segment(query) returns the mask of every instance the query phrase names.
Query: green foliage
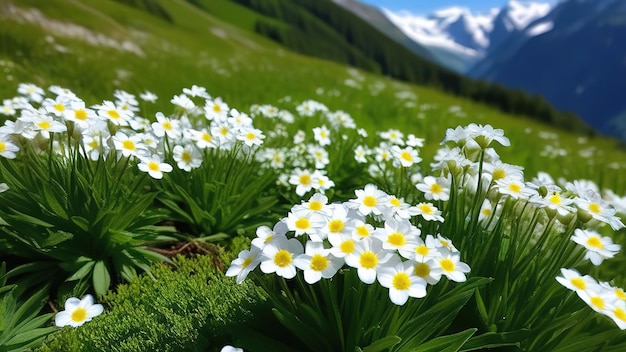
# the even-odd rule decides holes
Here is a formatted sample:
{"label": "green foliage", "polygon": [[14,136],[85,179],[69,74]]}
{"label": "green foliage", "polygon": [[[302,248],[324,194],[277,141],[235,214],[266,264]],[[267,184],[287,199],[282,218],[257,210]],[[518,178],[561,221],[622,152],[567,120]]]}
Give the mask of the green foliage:
{"label": "green foliage", "polygon": [[204,351],[218,350],[226,344],[232,344],[231,334],[237,331],[241,325],[251,319],[252,309],[261,302],[256,288],[249,282],[237,285],[215,268],[215,258],[210,256],[199,256],[194,258],[177,257],[175,268],[163,264],[153,267],[150,276],[143,275],[126,284],[119,285],[116,293],[111,293],[104,297],[105,313],[76,329],[66,328],[53,335],[37,352],[59,351],[67,352],[92,350],[97,351]]}
{"label": "green foliage", "polygon": [[144,174],[139,175],[129,169],[126,158],[118,159],[113,154],[105,160],[101,157],[95,162],[83,157],[75,148],[67,158],[52,152],[45,156],[24,144],[25,148],[17,159],[0,158],[0,177],[9,185],[9,190],[0,194],[0,216],[4,222],[0,227],[0,254],[13,256],[15,265],[6,276],[23,287],[48,285],[58,288],[59,296],[70,294],[80,296],[92,287],[100,297],[115,283],[122,279],[129,280],[137,275],[137,269],[149,271],[151,262],[167,259],[162,256],[141,247],[173,240],[164,234],[171,233],[173,229],[154,225],[163,220],[163,213],[151,208],[156,192],[144,189],[148,177]]}
{"label": "green foliage", "polygon": [[25,300],[19,299],[23,292],[14,285],[6,285],[5,272],[7,263],[3,262],[0,266],[0,351],[4,352],[21,351],[39,345],[47,335],[53,332],[57,328],[53,327],[45,327],[52,317],[53,313],[39,315],[47,296],[47,289],[44,287]]}
{"label": "green foliage", "polygon": [[[178,168],[167,174],[161,182],[156,182],[155,186],[162,191],[158,198],[159,202],[170,211],[170,219],[185,224],[190,236],[205,241],[213,242],[225,239],[238,233],[249,233],[261,225],[267,223],[267,217],[278,201],[277,197],[269,192],[275,182],[275,174],[270,170],[262,167],[254,159],[253,155],[241,150],[241,144],[231,151],[215,150],[205,151],[202,164],[188,172]],[[171,163],[176,164],[172,158]]]}

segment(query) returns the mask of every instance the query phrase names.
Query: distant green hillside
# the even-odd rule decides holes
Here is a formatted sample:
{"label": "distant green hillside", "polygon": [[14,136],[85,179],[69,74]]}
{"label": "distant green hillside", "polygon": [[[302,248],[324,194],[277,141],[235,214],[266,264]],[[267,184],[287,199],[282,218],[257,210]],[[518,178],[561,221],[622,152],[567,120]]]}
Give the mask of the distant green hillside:
{"label": "distant green hillside", "polygon": [[[328,0],[187,0],[200,8],[208,11],[225,20],[232,20],[232,13],[238,11],[235,7],[227,3],[231,1],[242,5],[263,15],[256,18],[254,25],[255,31],[297,52],[355,66],[374,73],[379,73],[405,81],[434,87],[456,95],[466,97],[494,106],[507,113],[527,115],[563,129],[587,133],[591,133],[592,129],[572,113],[558,111],[540,96],[527,94],[520,90],[512,90],[500,85],[469,79],[435,64],[418,56],[405,47],[387,37],[365,21],[333,2]],[[230,16],[225,16],[227,11],[218,11],[220,6],[229,7]],[[243,28],[250,27],[248,22]]]}

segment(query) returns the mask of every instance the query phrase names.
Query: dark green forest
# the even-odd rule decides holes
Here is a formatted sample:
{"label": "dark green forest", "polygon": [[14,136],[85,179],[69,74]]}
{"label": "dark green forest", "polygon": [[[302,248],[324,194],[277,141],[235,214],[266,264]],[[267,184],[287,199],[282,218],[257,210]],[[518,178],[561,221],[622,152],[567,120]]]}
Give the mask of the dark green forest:
{"label": "dark green forest", "polygon": [[329,0],[232,0],[261,14],[283,23],[277,24],[261,18],[256,21],[255,28],[256,32],[294,51],[304,54],[347,64],[370,72],[379,73],[404,81],[437,88],[454,95],[464,97],[496,107],[506,113],[525,115],[563,129],[594,135],[594,131],[575,114],[556,110],[550,103],[541,96],[528,94],[520,90],[513,90],[498,84],[467,78],[420,57],[398,43],[391,40],[368,23],[350,12]]}

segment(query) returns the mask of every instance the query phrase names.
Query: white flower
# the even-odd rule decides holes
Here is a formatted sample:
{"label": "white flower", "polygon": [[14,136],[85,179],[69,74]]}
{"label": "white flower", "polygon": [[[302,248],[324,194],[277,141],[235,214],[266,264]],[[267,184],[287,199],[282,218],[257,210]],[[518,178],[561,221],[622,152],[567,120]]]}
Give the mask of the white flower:
{"label": "white flower", "polygon": [[351,199],[348,204],[349,207],[358,209],[358,210],[362,215],[366,216],[372,213],[376,215],[381,215],[385,210],[386,212],[388,195],[384,192],[378,189],[377,185],[369,184],[364,187],[364,190],[355,190],[355,193],[358,199]]}
{"label": "white flower", "polygon": [[188,172],[195,168],[199,167],[202,163],[202,155],[191,145],[184,146],[176,145],[173,150],[173,157],[177,164],[178,168]]}
{"label": "white flower", "polygon": [[378,271],[377,277],[380,284],[384,287],[389,288],[389,296],[391,301],[397,305],[404,305],[407,301],[409,297],[421,298],[426,296],[426,288],[427,284],[424,279],[415,275],[413,262],[409,261],[403,262],[395,255],[393,259],[382,265]]}
{"label": "white flower", "polygon": [[103,312],[103,306],[100,304],[94,304],[94,298],[88,294],[81,299],[73,297],[67,299],[64,306],[65,310],[60,312],[55,315],[55,325],[59,327],[67,326],[78,327],[91,320]]}
{"label": "white flower", "polygon": [[139,157],[141,161],[138,166],[141,171],[146,172],[152,177],[156,179],[161,179],[163,176],[163,172],[172,172],[172,166],[166,163],[162,163],[158,154],[154,154],[150,157]]}
{"label": "white flower", "polygon": [[296,193],[298,196],[302,196],[308,192],[313,189],[313,181],[311,173],[307,170],[295,169],[290,177],[288,182],[293,185],[296,185]]}
{"label": "white flower", "polygon": [[621,247],[619,244],[614,244],[610,237],[602,236],[597,232],[590,230],[586,230],[576,229],[571,239],[576,243],[588,249],[585,255],[585,259],[589,259],[594,265],[598,266],[606,259],[612,258],[620,251]]}
{"label": "white flower", "polygon": [[439,177],[441,178],[436,178],[432,176],[426,176],[421,183],[417,184],[416,188],[422,192],[424,192],[424,197],[428,200],[441,200],[445,201],[449,200],[450,186],[450,182],[447,178]]}
{"label": "white flower", "polygon": [[298,239],[293,238],[289,239],[283,238],[278,238],[276,241],[268,244],[263,248],[263,256],[261,264],[261,271],[266,274],[275,272],[278,275],[288,279],[295,277],[296,273],[296,268],[294,262],[295,257],[303,253],[303,248]]}
{"label": "white flower", "polygon": [[435,264],[432,270],[432,275],[436,277],[439,276],[444,275],[450,280],[457,282],[462,282],[466,281],[465,273],[467,273],[470,271],[470,267],[466,263],[460,262],[460,256],[456,253],[450,253],[446,255],[439,257],[435,259]]}
{"label": "white flower", "polygon": [[316,140],[321,146],[330,145],[331,143],[330,136],[330,132],[326,126],[325,125],[323,126],[314,128],[313,130],[315,142]]}
{"label": "white flower", "polygon": [[302,254],[295,258],[294,262],[295,266],[304,271],[304,278],[307,283],[313,284],[323,278],[327,279],[332,278],[343,264],[343,260],[330,254],[329,250],[324,248],[323,243],[317,242],[307,241],[304,255]]}
{"label": "white flower", "polygon": [[383,249],[381,241],[372,237],[368,237],[355,243],[354,251],[345,256],[345,261],[347,265],[356,268],[360,280],[366,284],[372,284],[376,279],[378,268],[393,257],[393,252]]}
{"label": "white flower", "polygon": [[227,345],[223,347],[220,352],[243,352],[245,351],[241,348],[234,347],[229,345]]}
{"label": "white flower", "polygon": [[415,206],[409,208],[409,213],[413,216],[421,215],[425,220],[430,221],[435,221],[444,222],[444,218],[441,215],[441,211],[431,203],[420,203]]}
{"label": "white flower", "polygon": [[258,266],[261,261],[261,249],[254,246],[249,250],[244,250],[239,253],[238,258],[233,260],[225,275],[229,277],[236,276],[236,281],[239,285],[246,278],[248,274]]}

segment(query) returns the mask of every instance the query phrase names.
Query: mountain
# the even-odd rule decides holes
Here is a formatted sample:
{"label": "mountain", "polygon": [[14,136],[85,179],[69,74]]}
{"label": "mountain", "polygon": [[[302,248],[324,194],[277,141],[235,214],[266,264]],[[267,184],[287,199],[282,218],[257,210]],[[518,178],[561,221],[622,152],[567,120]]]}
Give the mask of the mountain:
{"label": "mountain", "polygon": [[471,76],[501,83],[509,87],[520,88],[530,93],[542,95],[558,108],[572,110],[578,114],[588,123],[605,133],[626,137],[626,100],[623,95],[626,90],[626,25],[626,2],[619,0],[569,0],[559,4],[545,17],[532,21],[517,38],[512,38],[492,49],[487,57],[470,71]]}
{"label": "mountain", "polygon": [[383,10],[386,16],[408,36],[416,42],[430,49],[438,62],[458,72],[465,73],[477,62],[486,57],[491,49],[513,36],[522,32],[528,24],[538,18],[545,16],[550,9],[550,4],[514,0],[510,0],[502,9],[493,8],[488,14],[472,13],[469,9],[461,7],[454,7],[438,11],[428,16],[418,16],[405,12],[394,13],[388,10]]}
{"label": "mountain", "polygon": [[335,3],[353,13],[383,33],[390,38],[408,48],[413,52],[421,57],[431,61],[436,62],[437,60],[428,49],[414,41],[409,37],[384,15],[382,11],[375,7],[364,4],[356,0],[331,0]]}

